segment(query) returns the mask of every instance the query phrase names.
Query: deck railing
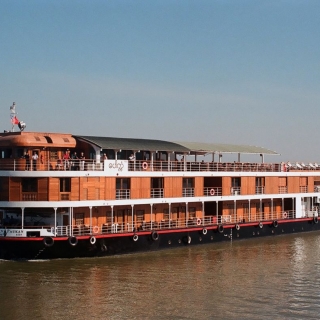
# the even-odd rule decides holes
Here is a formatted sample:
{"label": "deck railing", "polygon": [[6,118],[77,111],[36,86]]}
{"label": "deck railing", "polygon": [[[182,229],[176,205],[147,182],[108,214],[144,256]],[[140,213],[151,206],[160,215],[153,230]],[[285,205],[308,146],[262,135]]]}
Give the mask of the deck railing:
{"label": "deck railing", "polygon": [[[116,223],[118,222],[93,226],[85,225],[76,225],[58,226],[55,228],[51,226],[24,226],[23,230],[37,231],[43,230],[57,236],[83,236],[90,235],[139,232],[157,230],[173,229],[199,227],[205,227],[217,225],[237,224],[246,223],[258,223],[271,222],[275,220],[292,219],[296,216],[294,209],[289,211],[287,211],[268,213],[249,213],[244,216],[236,215],[228,215],[218,216],[214,215],[201,217],[174,219],[167,219],[159,221],[151,221]],[[305,217],[311,217],[318,216],[318,210],[312,210],[305,213]],[[22,226],[16,226],[7,225],[3,226],[0,226],[0,229],[22,229]]]}
{"label": "deck railing", "polygon": [[[151,171],[174,172],[203,172],[207,171],[212,172],[275,172],[298,171],[320,171],[320,166],[315,167],[308,166],[300,167],[288,167],[280,163],[249,163],[225,162],[221,163],[219,162],[169,161],[136,160],[134,161],[129,161],[128,170],[131,171]],[[69,170],[76,171],[100,171],[104,170],[104,163],[93,159],[79,160],[72,161],[72,160],[65,161],[57,159],[51,160],[38,161],[35,166],[32,161],[27,164],[25,159],[13,159],[8,158],[4,159],[0,159],[0,170],[15,171],[23,171],[27,170],[34,171],[65,171]],[[120,159],[119,161],[124,161]]]}

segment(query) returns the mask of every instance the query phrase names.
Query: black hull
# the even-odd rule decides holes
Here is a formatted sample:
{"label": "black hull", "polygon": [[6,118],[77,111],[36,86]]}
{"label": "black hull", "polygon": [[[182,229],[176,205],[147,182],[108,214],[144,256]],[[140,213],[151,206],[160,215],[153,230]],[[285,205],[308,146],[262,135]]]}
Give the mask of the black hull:
{"label": "black hull", "polygon": [[197,227],[185,229],[181,229],[159,230],[154,233],[144,231],[135,233],[98,235],[93,238],[89,236],[80,236],[75,239],[57,237],[52,244],[49,239],[37,238],[18,238],[0,237],[0,258],[7,260],[35,260],[84,257],[98,257],[149,251],[187,246],[238,240],[245,239],[256,239],[260,237],[281,235],[306,232],[316,231],[320,230],[320,224],[317,219],[308,218],[306,219],[284,220],[263,222],[263,225],[258,223],[244,223],[236,225],[213,226]]}

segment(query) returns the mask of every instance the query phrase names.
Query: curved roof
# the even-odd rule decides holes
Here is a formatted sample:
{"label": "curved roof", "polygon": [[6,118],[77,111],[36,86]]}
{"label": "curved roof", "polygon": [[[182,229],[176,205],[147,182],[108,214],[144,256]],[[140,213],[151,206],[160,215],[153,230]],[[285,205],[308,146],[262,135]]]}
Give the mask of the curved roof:
{"label": "curved roof", "polygon": [[139,150],[162,151],[181,153],[196,153],[200,154],[213,153],[234,153],[257,154],[279,155],[277,152],[261,147],[246,145],[216,144],[192,142],[172,142],[160,140],[127,138],[104,137],[92,136],[77,136],[75,138],[91,143],[102,149],[125,150]]}
{"label": "curved roof", "polygon": [[123,138],[108,137],[86,136],[73,136],[76,138],[81,139],[96,145],[102,149],[109,149],[120,150],[118,149],[127,150],[144,150],[159,151],[178,152],[182,153],[191,151],[188,148],[176,143],[160,140],[145,139]]}
{"label": "curved roof", "polygon": [[189,149],[194,153],[231,153],[236,153],[255,154],[259,154],[278,155],[278,153],[274,151],[262,147],[247,145],[241,145],[225,144],[209,143],[187,142],[176,142]]}

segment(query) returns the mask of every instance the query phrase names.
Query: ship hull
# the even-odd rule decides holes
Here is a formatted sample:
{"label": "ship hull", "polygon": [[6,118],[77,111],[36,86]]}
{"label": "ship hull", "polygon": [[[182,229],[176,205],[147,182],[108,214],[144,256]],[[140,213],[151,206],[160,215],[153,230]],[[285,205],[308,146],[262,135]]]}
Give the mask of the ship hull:
{"label": "ship hull", "polygon": [[297,219],[271,221],[266,221],[263,223],[250,223],[204,226],[199,226],[191,228],[151,231],[144,231],[133,233],[111,234],[101,234],[92,236],[66,237],[30,237],[26,238],[12,237],[0,237],[0,258],[7,260],[37,260],[85,257],[99,257],[133,253],[153,251],[165,249],[206,244],[213,244],[224,241],[226,242],[237,241],[243,239],[257,239],[262,237],[273,236],[316,231],[320,231],[320,224],[317,219],[309,218]]}

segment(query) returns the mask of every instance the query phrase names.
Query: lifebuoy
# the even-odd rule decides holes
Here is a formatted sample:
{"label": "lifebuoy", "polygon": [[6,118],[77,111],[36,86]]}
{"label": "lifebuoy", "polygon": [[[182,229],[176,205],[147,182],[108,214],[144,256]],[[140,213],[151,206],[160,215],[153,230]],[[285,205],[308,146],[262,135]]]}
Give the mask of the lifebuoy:
{"label": "lifebuoy", "polygon": [[314,216],[313,220],[316,225],[318,222],[318,217],[316,216]]}
{"label": "lifebuoy", "polygon": [[99,231],[99,227],[98,226],[94,226],[93,229],[93,233],[98,233]]}
{"label": "lifebuoy", "polygon": [[78,243],[78,239],[74,236],[70,236],[68,240],[70,245],[72,246],[76,246]]}
{"label": "lifebuoy", "polygon": [[240,225],[238,224],[236,224],[236,230],[240,230]]}
{"label": "lifebuoy", "polygon": [[276,220],[273,221],[273,225],[276,229],[278,226],[278,221]]}
{"label": "lifebuoy", "polygon": [[196,222],[198,226],[201,225],[201,219],[199,218],[197,218],[197,222]]}
{"label": "lifebuoy", "polygon": [[213,196],[215,195],[215,191],[212,187],[212,189],[210,189],[210,195]]}
{"label": "lifebuoy", "polygon": [[136,242],[138,239],[138,235],[136,234],[134,234],[133,238],[133,242],[134,240]]}
{"label": "lifebuoy", "polygon": [[223,225],[220,224],[218,227],[218,229],[219,233],[223,233],[224,229]]}
{"label": "lifebuoy", "polygon": [[262,222],[259,222],[259,228],[262,229],[263,227],[263,226]]}
{"label": "lifebuoy", "polygon": [[159,239],[159,235],[158,232],[154,231],[151,233],[152,240],[157,241]]}
{"label": "lifebuoy", "polygon": [[142,164],[142,168],[143,170],[147,170],[148,168],[148,163],[147,162],[143,162]]}
{"label": "lifebuoy", "polygon": [[283,214],[283,218],[286,219],[288,215],[287,216],[287,212],[284,212]]}
{"label": "lifebuoy", "polygon": [[94,245],[96,243],[96,239],[95,236],[91,236],[89,242],[90,240],[90,244]]}
{"label": "lifebuoy", "polygon": [[49,247],[53,246],[54,242],[54,239],[51,237],[44,237],[43,242],[43,244],[47,247]]}
{"label": "lifebuoy", "polygon": [[207,233],[207,229],[205,227],[202,231],[203,235],[206,235]]}
{"label": "lifebuoy", "polygon": [[190,244],[192,239],[191,240],[191,236],[188,236],[187,242],[189,243],[187,244]]}

